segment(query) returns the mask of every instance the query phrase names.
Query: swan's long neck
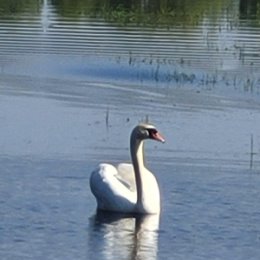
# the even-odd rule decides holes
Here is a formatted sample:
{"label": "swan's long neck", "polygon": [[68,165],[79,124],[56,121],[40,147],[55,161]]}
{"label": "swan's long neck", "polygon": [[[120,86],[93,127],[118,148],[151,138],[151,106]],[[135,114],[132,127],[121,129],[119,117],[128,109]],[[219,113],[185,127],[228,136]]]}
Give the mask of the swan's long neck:
{"label": "swan's long neck", "polygon": [[131,143],[130,145],[132,161],[134,169],[136,182],[137,196],[137,204],[140,203],[141,203],[143,196],[143,179],[142,172],[143,172],[145,168],[144,163],[144,156],[143,152],[144,146],[144,141],[132,138],[131,139]]}
{"label": "swan's long neck", "polygon": [[147,170],[144,164],[144,140],[138,138],[137,139],[133,131],[130,142],[130,146],[132,161],[134,169],[136,182],[137,198],[136,208],[137,212],[146,213],[160,213],[160,197],[158,185],[156,180],[152,173]]}

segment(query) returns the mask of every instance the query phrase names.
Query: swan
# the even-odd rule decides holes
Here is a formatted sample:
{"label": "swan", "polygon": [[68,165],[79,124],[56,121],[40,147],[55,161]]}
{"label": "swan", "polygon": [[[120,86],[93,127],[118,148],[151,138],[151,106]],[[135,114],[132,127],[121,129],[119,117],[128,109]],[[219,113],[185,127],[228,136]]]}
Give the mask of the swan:
{"label": "swan", "polygon": [[160,194],[158,184],[153,174],[145,167],[144,160],[144,140],[149,139],[159,141],[165,143],[164,139],[157,129],[153,125],[146,123],[140,123],[132,131],[130,138],[130,151],[132,162],[132,164],[122,163],[116,166],[116,167],[110,164],[102,163],[91,173],[90,180],[90,188],[96,199],[97,203],[97,209],[124,213],[158,214],[160,213]]}

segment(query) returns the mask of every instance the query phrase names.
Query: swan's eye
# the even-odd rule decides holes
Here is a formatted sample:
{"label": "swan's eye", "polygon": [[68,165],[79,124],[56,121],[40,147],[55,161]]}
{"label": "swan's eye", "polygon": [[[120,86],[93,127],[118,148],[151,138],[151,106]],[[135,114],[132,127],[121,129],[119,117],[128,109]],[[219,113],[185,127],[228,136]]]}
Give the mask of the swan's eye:
{"label": "swan's eye", "polygon": [[148,137],[150,137],[150,134],[148,130],[143,130],[142,135]]}

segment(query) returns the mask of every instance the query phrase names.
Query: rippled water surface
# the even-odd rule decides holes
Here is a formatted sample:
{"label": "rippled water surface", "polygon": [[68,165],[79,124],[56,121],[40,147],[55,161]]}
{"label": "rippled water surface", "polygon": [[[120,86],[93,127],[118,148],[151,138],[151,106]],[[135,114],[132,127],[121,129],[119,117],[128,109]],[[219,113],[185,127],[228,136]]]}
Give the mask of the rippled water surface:
{"label": "rippled water surface", "polygon": [[[1,124],[0,155],[0,259],[192,259],[259,259],[260,253],[260,161],[259,157],[260,149],[260,16],[259,1],[178,1],[99,1],[28,0],[24,1],[0,1],[0,120]],[[155,216],[127,216],[96,212],[96,203],[90,191],[88,182],[91,171],[100,161],[116,163],[129,160],[129,134],[136,123],[148,119],[155,123],[166,138],[166,144],[147,142],[146,148],[147,164],[157,177],[161,192],[162,213],[159,218]]]}

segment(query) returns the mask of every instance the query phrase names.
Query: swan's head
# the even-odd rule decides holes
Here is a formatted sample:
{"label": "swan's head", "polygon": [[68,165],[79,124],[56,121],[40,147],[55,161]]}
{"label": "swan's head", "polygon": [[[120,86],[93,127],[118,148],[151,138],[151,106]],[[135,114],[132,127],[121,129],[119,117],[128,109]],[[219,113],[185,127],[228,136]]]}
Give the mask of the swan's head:
{"label": "swan's head", "polygon": [[144,123],[142,123],[138,125],[133,129],[132,136],[136,139],[142,140],[149,139],[150,139],[162,142],[164,143],[165,141],[161,134],[159,132],[156,128],[156,127],[150,124]]}

